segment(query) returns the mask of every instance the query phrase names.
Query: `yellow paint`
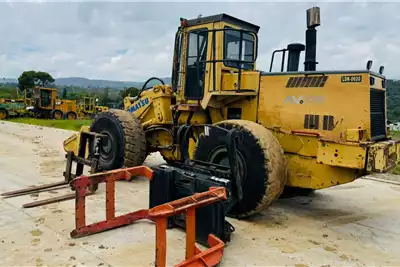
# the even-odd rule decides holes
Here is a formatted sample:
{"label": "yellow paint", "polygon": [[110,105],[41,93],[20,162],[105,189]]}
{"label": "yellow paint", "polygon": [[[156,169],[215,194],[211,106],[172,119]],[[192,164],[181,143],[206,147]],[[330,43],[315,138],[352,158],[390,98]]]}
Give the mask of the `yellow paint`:
{"label": "yellow paint", "polygon": [[317,163],[329,165],[334,166],[350,168],[359,169],[364,169],[365,165],[366,153],[366,148],[355,145],[347,144],[340,144],[329,142],[319,141],[318,146]]}
{"label": "yellow paint", "polygon": [[[66,152],[71,151],[73,151],[75,155],[78,155],[78,151],[80,140],[80,134],[83,132],[90,132],[90,127],[88,126],[82,126],[79,132],[72,135],[63,142],[63,147]],[[86,153],[88,150],[89,149],[86,149]]]}
{"label": "yellow paint", "polygon": [[[224,53],[224,31],[215,31],[215,51],[212,42],[214,34],[209,31],[206,60],[210,61],[216,58],[215,69],[212,63],[206,63],[203,98],[198,100],[185,99],[184,88],[186,81],[186,73],[188,36],[191,31],[200,29],[205,30],[221,29],[228,27],[239,29],[237,26],[222,21],[188,27],[181,27],[177,33],[183,36],[181,49],[182,53],[176,92],[169,85],[158,85],[143,92],[139,98],[128,97],[124,99],[124,108],[134,114],[141,121],[151,151],[160,151],[166,159],[176,160],[180,159],[179,144],[173,144],[173,140],[167,131],[175,131],[174,126],[188,123],[193,124],[215,123],[233,117],[230,108],[242,109],[240,119],[254,121],[271,130],[279,141],[287,157],[290,175],[288,185],[298,187],[318,189],[350,182],[364,174],[365,170],[374,171],[384,171],[397,162],[400,154],[400,146],[371,140],[370,109],[370,88],[385,90],[382,86],[382,78],[368,71],[327,73],[322,71],[305,73],[262,73],[256,70],[255,63],[253,69],[242,71],[239,91],[239,82],[238,69],[225,66],[222,61]],[[306,78],[327,79],[323,86],[298,84],[294,87],[287,86],[290,78]],[[324,116],[333,116],[333,127],[324,127]],[[305,115],[310,115],[317,119],[305,126]],[[344,79],[343,76],[360,76],[361,80]],[[191,139],[190,148],[191,157],[196,144]],[[77,136],[65,145],[69,147],[77,140]],[[316,122],[319,127],[308,127]],[[374,84],[370,84],[373,78]]]}
{"label": "yellow paint", "polygon": [[391,169],[395,167],[400,161],[400,142],[391,140],[390,141],[380,142],[369,146],[368,158],[367,165],[367,172],[386,172]]}
{"label": "yellow paint", "polygon": [[299,156],[300,155],[286,154],[288,160],[289,178],[287,185],[295,187],[318,189],[326,188],[329,187],[354,181],[358,177],[360,176],[361,172],[355,169],[336,167],[317,163],[315,158]]}
{"label": "yellow paint", "polygon": [[[347,129],[370,129],[370,104],[369,97],[370,93],[369,78],[369,73],[353,74],[362,76],[362,83],[341,83],[341,77],[347,74],[345,73],[339,74],[327,74],[328,78],[324,87],[308,87],[285,88],[290,77],[304,77],[304,75],[283,75],[261,76],[259,107],[259,123],[268,128],[279,127],[282,131],[304,130],[304,115],[307,114],[319,115],[319,130],[307,129],[307,131],[320,134],[327,138],[330,138],[337,141],[345,141],[345,135]],[[334,129],[331,131],[322,130],[324,115],[330,115],[334,116]],[[296,100],[307,97],[323,101],[306,101],[302,104],[296,104],[295,101],[288,101],[293,96]],[[310,75],[310,77],[320,77],[320,75]],[[369,130],[366,135],[370,136]]]}
{"label": "yellow paint", "polygon": [[5,110],[0,110],[0,120],[5,119],[7,115]]}

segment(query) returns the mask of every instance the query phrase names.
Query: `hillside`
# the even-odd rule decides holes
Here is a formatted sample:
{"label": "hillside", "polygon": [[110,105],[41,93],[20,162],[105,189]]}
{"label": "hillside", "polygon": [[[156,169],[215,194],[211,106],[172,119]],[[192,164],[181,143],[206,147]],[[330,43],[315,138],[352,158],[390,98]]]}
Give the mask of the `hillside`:
{"label": "hillside", "polygon": [[[68,77],[64,78],[59,78],[55,79],[55,86],[68,86],[86,88],[103,88],[107,87],[113,89],[121,89],[127,87],[135,87],[139,88],[143,85],[144,81],[117,81],[107,80],[91,79],[80,77]],[[18,83],[18,79],[8,78],[4,78],[3,81],[8,84]],[[165,83],[169,84],[172,80],[168,77],[162,78]]]}
{"label": "hillside", "polygon": [[388,80],[387,89],[387,107],[388,111],[387,112],[388,116],[388,120],[394,122],[399,122],[400,120],[400,80]]}

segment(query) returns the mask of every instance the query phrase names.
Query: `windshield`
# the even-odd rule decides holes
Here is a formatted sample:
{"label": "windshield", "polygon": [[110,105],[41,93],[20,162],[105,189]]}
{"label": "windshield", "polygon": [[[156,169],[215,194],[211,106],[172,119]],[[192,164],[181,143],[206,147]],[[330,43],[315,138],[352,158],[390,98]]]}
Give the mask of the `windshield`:
{"label": "windshield", "polygon": [[[254,60],[254,36],[251,34],[228,28],[224,32],[224,64],[229,67],[238,68],[240,63],[234,61],[232,60],[237,60],[246,61],[250,62]],[[251,63],[242,63],[241,66],[242,69],[253,69],[255,64]],[[242,38],[240,37],[242,33]]]}

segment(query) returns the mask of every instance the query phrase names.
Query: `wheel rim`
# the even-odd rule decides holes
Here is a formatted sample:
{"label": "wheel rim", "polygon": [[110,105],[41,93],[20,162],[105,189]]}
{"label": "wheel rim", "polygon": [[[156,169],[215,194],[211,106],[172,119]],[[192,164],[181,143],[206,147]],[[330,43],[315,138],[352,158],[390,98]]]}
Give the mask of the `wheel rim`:
{"label": "wheel rim", "polygon": [[68,115],[68,119],[70,120],[74,120],[75,118],[75,114],[71,113]]}
{"label": "wheel rim", "polygon": [[54,115],[55,119],[60,119],[61,117],[61,113],[59,112],[55,112]]}
{"label": "wheel rim", "polygon": [[[211,151],[208,157],[208,161],[212,163],[222,165],[228,167],[230,167],[229,163],[228,152],[225,146],[219,146],[217,147]],[[236,149],[237,156],[238,168],[239,174],[241,178],[242,186],[245,183],[247,174],[247,169],[245,160],[241,152],[237,150]]]}
{"label": "wheel rim", "polygon": [[6,117],[6,112],[4,110],[0,110],[0,120],[7,118]]}
{"label": "wheel rim", "polygon": [[103,144],[100,149],[100,157],[107,161],[111,158],[113,158],[115,153],[113,150],[113,142],[112,137],[109,132],[105,131],[102,131],[101,134],[105,135],[108,137],[106,142],[104,143]]}

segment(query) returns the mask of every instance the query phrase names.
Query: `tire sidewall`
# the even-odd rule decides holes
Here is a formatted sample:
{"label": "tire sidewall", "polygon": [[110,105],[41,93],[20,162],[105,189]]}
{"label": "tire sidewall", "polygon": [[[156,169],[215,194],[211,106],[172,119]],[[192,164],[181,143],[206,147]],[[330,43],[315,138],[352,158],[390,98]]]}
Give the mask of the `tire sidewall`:
{"label": "tire sidewall", "polygon": [[[51,114],[51,117],[54,119],[58,120],[63,118],[63,112],[60,110],[53,110]],[[55,114],[57,113],[60,113],[61,115],[59,119],[55,118]]]}
{"label": "tire sidewall", "polygon": [[111,159],[107,159],[101,155],[100,158],[100,164],[104,170],[108,170],[117,169],[123,166],[124,158],[124,148],[125,144],[124,139],[124,134],[121,126],[119,120],[115,117],[109,115],[105,113],[104,114],[100,114],[96,117],[91,126],[90,131],[107,134],[111,140],[112,148],[114,153]]}
{"label": "tire sidewall", "polygon": [[5,117],[1,119],[7,119],[9,115],[7,110],[2,108],[1,110],[0,108],[0,112],[1,111],[5,113]]}
{"label": "tire sidewall", "polygon": [[[245,176],[242,180],[243,200],[233,208],[230,215],[247,213],[250,210],[255,210],[265,194],[268,175],[268,171],[266,168],[264,151],[263,150],[253,135],[249,131],[243,130],[243,141],[237,145],[237,151],[243,156],[246,167],[245,168]],[[199,139],[197,148],[194,155],[195,159],[203,161],[210,161],[210,157],[213,151],[215,151],[216,147],[226,146],[226,132],[215,128],[210,128],[210,136],[201,136]],[[229,130],[235,127],[235,125],[228,123],[222,123],[217,125]],[[233,187],[235,187],[235,182],[232,180]]]}

